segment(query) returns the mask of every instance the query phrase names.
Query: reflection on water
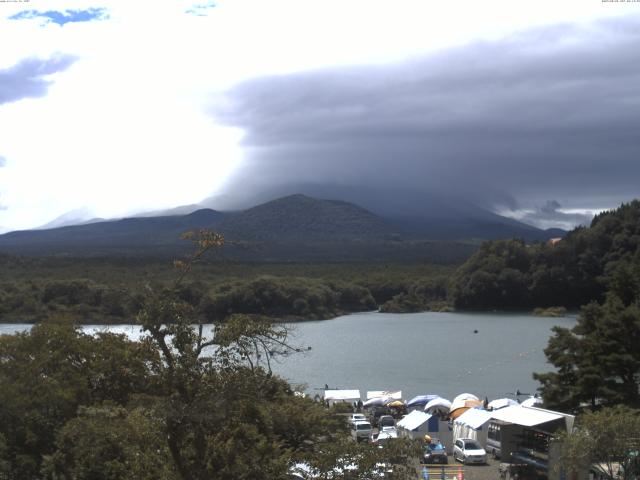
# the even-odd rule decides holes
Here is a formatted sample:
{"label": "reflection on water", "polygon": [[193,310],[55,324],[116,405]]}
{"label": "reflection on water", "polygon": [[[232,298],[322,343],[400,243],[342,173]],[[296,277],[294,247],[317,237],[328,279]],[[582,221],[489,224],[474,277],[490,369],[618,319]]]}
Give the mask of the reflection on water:
{"label": "reflection on water", "polygon": [[[275,371],[295,384],[306,384],[308,394],[320,393],[326,383],[332,388],[359,389],[364,398],[367,390],[402,390],[405,399],[420,394],[436,393],[450,399],[462,392],[474,393],[480,397],[498,398],[517,391],[534,393],[538,385],[532,378],[532,372],[550,370],[543,352],[554,325],[573,327],[576,318],[545,318],[514,314],[427,313],[397,314],[365,313],[339,317],[332,320],[306,322],[293,325],[292,342],[304,351],[280,359],[272,365]],[[112,326],[88,325],[83,328],[88,332],[103,330],[124,333],[132,339],[141,337],[140,327],[133,325],[116,325]],[[30,325],[0,324],[0,333],[12,333],[30,328]]]}

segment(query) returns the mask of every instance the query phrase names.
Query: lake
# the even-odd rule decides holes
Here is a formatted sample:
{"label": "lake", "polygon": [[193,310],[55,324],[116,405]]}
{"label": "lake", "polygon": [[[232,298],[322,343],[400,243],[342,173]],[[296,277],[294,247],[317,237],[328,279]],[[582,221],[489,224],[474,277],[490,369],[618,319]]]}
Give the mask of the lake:
{"label": "lake", "polygon": [[[306,390],[310,395],[321,394],[325,384],[332,388],[359,389],[364,399],[367,390],[402,390],[405,400],[419,394],[437,394],[450,399],[462,392],[473,393],[480,397],[499,398],[519,390],[526,393],[534,393],[538,385],[532,378],[532,373],[552,370],[543,353],[554,325],[573,327],[576,317],[547,318],[521,314],[473,313],[444,313],[388,314],[369,312],[338,317],[330,320],[304,322],[293,324],[292,343],[304,349],[310,345],[311,350],[285,357],[272,364],[274,371],[295,384],[306,384]],[[106,329],[125,333],[132,338],[140,336],[139,327],[130,325],[103,326],[90,325],[83,328],[89,332]],[[0,324],[0,333],[11,333],[29,328],[30,325]]]}

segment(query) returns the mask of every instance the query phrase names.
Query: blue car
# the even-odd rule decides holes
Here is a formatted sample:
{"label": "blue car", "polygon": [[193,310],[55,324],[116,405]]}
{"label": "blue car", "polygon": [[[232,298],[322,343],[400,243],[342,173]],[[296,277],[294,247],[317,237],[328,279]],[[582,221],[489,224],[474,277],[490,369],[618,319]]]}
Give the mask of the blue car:
{"label": "blue car", "polygon": [[447,454],[444,445],[440,441],[436,439],[432,439],[429,444],[425,445],[423,459],[424,464],[447,464],[448,462]]}

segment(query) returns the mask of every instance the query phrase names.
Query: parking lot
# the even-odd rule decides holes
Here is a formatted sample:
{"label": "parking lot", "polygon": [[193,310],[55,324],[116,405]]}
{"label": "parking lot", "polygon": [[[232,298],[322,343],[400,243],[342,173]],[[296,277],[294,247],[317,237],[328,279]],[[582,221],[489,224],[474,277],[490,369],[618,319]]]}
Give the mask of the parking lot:
{"label": "parking lot", "polygon": [[[444,467],[444,479],[449,480],[457,480],[460,469],[462,470],[464,480],[500,480],[499,469],[500,460],[495,460],[488,455],[487,464],[481,465],[464,465],[459,462],[454,460],[452,455],[448,455],[448,462]],[[430,473],[429,480],[437,480],[442,479],[443,465],[435,464],[430,465],[426,465]],[[372,436],[375,437],[380,432],[375,426],[372,430]],[[422,473],[423,464],[418,470],[417,478],[423,478]],[[348,416],[345,413],[345,418]]]}
{"label": "parking lot", "polygon": [[[445,479],[450,480],[457,477],[458,468],[451,468],[457,466],[461,466],[465,480],[499,480],[500,478],[498,466],[499,467],[500,461],[489,458],[487,465],[463,465],[458,462],[453,460],[452,456],[449,456],[449,462],[445,471]],[[429,475],[430,480],[437,480],[442,478],[442,470],[440,465],[429,465],[430,477]]]}

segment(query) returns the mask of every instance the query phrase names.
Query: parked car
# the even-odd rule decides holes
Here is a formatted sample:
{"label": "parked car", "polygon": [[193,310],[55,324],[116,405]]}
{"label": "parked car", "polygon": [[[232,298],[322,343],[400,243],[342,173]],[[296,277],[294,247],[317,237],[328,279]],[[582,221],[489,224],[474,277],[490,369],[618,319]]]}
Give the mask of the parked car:
{"label": "parked car", "polygon": [[361,413],[354,413],[349,415],[347,419],[348,423],[353,423],[357,421],[367,421],[367,419],[365,415]]}
{"label": "parked car", "polygon": [[379,446],[383,446],[388,440],[398,438],[398,433],[395,427],[388,426],[381,428],[378,434],[372,434],[371,441]]}
{"label": "parked car", "polygon": [[485,450],[476,440],[464,438],[462,439],[458,439],[454,442],[453,455],[454,460],[457,460],[464,464],[469,464],[473,463],[478,464],[485,464],[487,461],[487,454]]}
{"label": "parked car", "polygon": [[378,420],[377,424],[378,428],[382,429],[384,427],[395,427],[396,422],[392,415],[381,415]]}
{"label": "parked car", "polygon": [[373,429],[370,423],[366,421],[357,421],[351,424],[351,433],[353,438],[357,441],[368,440],[373,430]]}
{"label": "parked car", "polygon": [[392,414],[391,410],[387,407],[381,406],[383,407],[374,407],[371,411],[369,415],[369,421],[374,427],[378,427],[378,421],[381,416],[388,415]]}
{"label": "parked car", "polygon": [[444,446],[439,439],[432,438],[430,443],[424,446],[423,462],[426,464],[447,464],[448,460],[446,450]]}

